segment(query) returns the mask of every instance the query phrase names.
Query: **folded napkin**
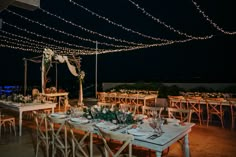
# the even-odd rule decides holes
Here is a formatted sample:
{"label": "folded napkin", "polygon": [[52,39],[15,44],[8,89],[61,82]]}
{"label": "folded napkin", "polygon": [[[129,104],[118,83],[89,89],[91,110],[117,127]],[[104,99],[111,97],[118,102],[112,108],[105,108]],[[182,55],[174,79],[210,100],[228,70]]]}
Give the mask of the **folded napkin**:
{"label": "folded napkin", "polygon": [[118,125],[116,125],[110,122],[100,122],[96,124],[97,127],[110,130],[114,129],[118,127]]}

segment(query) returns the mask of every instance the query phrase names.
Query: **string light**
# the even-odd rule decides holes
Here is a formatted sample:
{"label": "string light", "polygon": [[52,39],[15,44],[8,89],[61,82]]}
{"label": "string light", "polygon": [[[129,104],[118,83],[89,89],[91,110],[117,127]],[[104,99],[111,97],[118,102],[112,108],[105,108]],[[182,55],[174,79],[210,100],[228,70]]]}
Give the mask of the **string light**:
{"label": "string light", "polygon": [[192,1],[192,2],[195,6],[199,12],[201,14],[202,14],[203,17],[215,28],[219,31],[225,34],[230,35],[235,35],[236,33],[236,32],[232,32],[226,31],[222,28],[219,26],[208,17],[204,12],[204,11],[201,10],[199,5],[193,0]]}
{"label": "string light", "polygon": [[77,45],[68,43],[63,41],[56,40],[52,38],[41,35],[34,32],[28,31],[27,29],[23,29],[17,26],[11,24],[4,21],[2,21],[2,23],[14,28],[16,28],[18,30],[26,32],[28,34],[34,35],[38,37],[40,37],[44,39],[45,39],[61,44],[63,44],[71,46],[75,46],[75,47],[84,49],[89,50],[95,50],[97,49],[81,46]]}
{"label": "string light", "polygon": [[157,18],[153,16],[149,13],[145,11],[145,9],[140,7],[139,4],[136,3],[131,0],[127,0],[130,2],[135,6],[136,6],[136,8],[142,11],[142,13],[149,17],[153,20],[169,29],[170,30],[178,34],[186,37],[189,38],[197,40],[204,40],[212,37],[213,35],[206,36],[200,37],[196,37],[180,31],[176,29],[169,25],[168,25],[164,22]]}
{"label": "string light", "polygon": [[[30,22],[37,24],[47,29],[52,30],[59,33],[69,36],[73,38],[76,38],[83,41],[90,42],[95,44],[97,41],[92,40],[87,38],[83,38],[79,36],[68,33],[62,30],[59,30],[53,27],[48,26],[37,21],[35,21],[26,17],[23,16],[19,14],[14,12],[7,9],[5,9],[6,11],[15,15]],[[111,44],[103,42],[99,42],[101,46],[102,45],[114,47],[127,47],[129,46],[117,45]]]}
{"label": "string light", "polygon": [[[161,41],[164,43],[148,44],[136,43],[112,37],[106,36],[97,32],[92,31],[65,19],[61,17],[48,12],[42,9],[39,9],[49,15],[56,17],[65,22],[83,30],[90,33],[98,35],[101,37],[123,43],[129,44],[134,46],[130,46],[116,45],[111,47],[117,47],[114,49],[99,49],[95,51],[96,49],[68,43],[63,41],[56,40],[52,38],[41,35],[19,27],[15,25],[7,23],[8,22],[3,21],[3,23],[18,30],[23,31],[29,34],[49,40],[60,44],[60,46],[45,43],[41,41],[32,40],[32,39],[14,34],[13,36],[17,37],[21,37],[23,39],[29,39],[23,43],[21,40],[15,39],[5,36],[0,36],[0,37],[4,39],[0,39],[0,40],[6,44],[0,43],[0,47],[3,47],[15,49],[35,52],[42,53],[42,49],[46,46],[54,49],[57,53],[62,54],[85,55],[103,54],[108,53],[121,52],[126,51],[130,51],[147,48],[165,46],[178,43],[183,43],[188,42],[194,40],[205,40],[213,37],[211,36],[199,37],[195,37],[179,31],[165,24],[165,23],[154,17],[143,9],[145,14],[158,22],[158,21],[166,27],[175,32],[181,35],[185,35],[189,39],[181,40],[170,40],[152,37],[133,30],[125,27],[122,25],[111,21],[107,18],[99,15],[84,7],[70,0],[71,3],[80,7],[99,18],[107,21],[107,22],[119,27],[129,32],[131,32],[141,36],[147,38],[157,41]],[[20,17],[30,22],[38,24],[48,29],[53,30],[57,32],[65,34],[69,36],[75,36],[71,34],[65,32],[30,19],[7,9],[8,12]],[[71,47],[75,47],[83,50],[80,50],[65,47],[61,47],[61,44]],[[2,33],[8,34],[12,34],[5,31],[1,30]],[[91,42],[95,42],[90,39],[85,39]],[[118,46],[122,47],[119,49],[115,49],[120,47]],[[133,4],[131,0],[128,0]],[[102,45],[99,41],[98,43]]]}
{"label": "string light", "polygon": [[193,40],[195,39],[187,39],[183,40],[180,40],[176,42],[177,41],[165,42],[167,43],[153,44],[149,45],[141,46],[132,47],[127,49],[123,49],[111,50],[107,50],[100,52],[100,54],[105,53],[111,53],[118,52],[127,51],[131,51],[141,49],[154,47],[158,47],[165,46],[177,43],[183,43],[188,42]]}
{"label": "string light", "polygon": [[44,48],[40,46],[41,48],[35,46],[31,46],[27,45],[14,42],[3,39],[0,39],[1,42],[5,42],[5,43],[19,46],[29,48],[33,48],[39,51],[41,50],[41,52]]}
{"label": "string light", "polygon": [[[162,46],[169,45],[175,43],[180,43],[183,41],[179,40],[181,41],[169,41],[165,43],[155,44],[140,46],[135,46],[127,48],[111,50],[98,50],[96,53],[95,49],[89,49],[93,51],[73,51],[73,50],[69,52],[72,52],[78,55],[92,55],[98,53],[96,54],[101,54],[111,52],[116,52],[127,51],[136,50],[138,49],[151,47],[158,46]],[[26,33],[36,35],[38,37],[45,38],[43,39],[53,40],[53,41],[55,40],[38,34],[33,32],[31,32],[25,29],[20,28],[14,25],[8,23],[4,21],[3,20],[3,24],[5,24],[12,27],[22,31],[25,31]],[[185,41],[191,41],[189,40],[191,39],[187,40]]]}
{"label": "string light", "polygon": [[7,41],[7,39],[11,41],[13,41],[18,44],[22,43],[35,47],[39,48],[38,47],[40,47],[42,49],[46,48],[44,47],[49,47],[54,50],[59,51],[76,51],[75,49],[71,49],[60,47],[50,44],[43,43],[43,42],[40,44],[35,43],[35,41],[31,40],[31,42],[26,41],[22,40],[17,40],[19,39],[11,38],[6,36],[2,36],[2,34],[0,37],[5,39],[6,43]]}
{"label": "string light", "polygon": [[99,18],[100,19],[102,19],[109,23],[113,25],[121,28],[126,31],[136,34],[145,38],[152,39],[152,40],[165,42],[172,41],[172,40],[165,39],[153,37],[148,35],[143,34],[137,31],[135,31],[129,28],[125,27],[121,24],[119,24],[110,20],[107,18],[96,13],[81,5],[71,0],[69,0],[69,2],[76,6],[77,6],[83,9],[93,15]]}
{"label": "string light", "polygon": [[5,48],[9,48],[19,50],[30,52],[41,53],[42,53],[43,50],[38,50],[26,48],[16,46],[6,45],[1,43],[0,46],[1,47]]}
{"label": "string light", "polygon": [[[0,48],[1,47],[4,47],[9,48],[26,51],[30,51],[38,53],[42,53],[44,48],[45,48],[45,47],[37,48],[39,47],[27,45],[14,42],[9,41],[2,39],[0,39],[1,43],[5,42],[6,43],[7,43],[7,45],[5,44],[1,44]],[[53,49],[52,49],[56,54],[60,54],[61,55],[65,54],[68,55],[68,54],[70,55],[72,53],[78,54],[79,55],[84,54],[88,55],[92,53],[88,51],[86,52],[82,51],[84,50],[78,51],[64,51]],[[12,45],[9,45],[10,44]]]}
{"label": "string light", "polygon": [[[41,45],[55,49],[58,49],[62,51],[73,51],[71,52],[80,51],[76,49],[66,48],[67,47],[62,47],[55,45],[49,44],[41,41],[37,41],[26,37],[10,33],[6,31],[2,30],[0,30],[0,32],[5,33],[3,34],[9,35],[15,37],[14,39],[9,37],[3,36],[1,37],[6,38],[10,40],[13,40],[19,42],[25,43],[28,44],[32,44],[36,43],[39,44],[35,46],[37,46]],[[16,37],[21,39],[25,39],[24,40],[20,40],[16,39]],[[86,52],[86,50],[83,51]],[[26,40],[28,41],[25,41]]]}
{"label": "string light", "polygon": [[[70,51],[66,52],[66,54],[70,54],[72,53],[76,55],[93,55],[97,53],[98,54],[112,53],[116,52],[131,51],[141,49],[153,47],[157,47],[164,46],[176,43],[182,43],[187,42],[192,40],[194,39],[185,39],[187,40],[183,40],[176,42],[175,41],[158,44],[156,44],[141,46],[136,46],[128,48],[111,50],[104,50],[102,51],[100,50],[96,52],[97,51]],[[3,46],[6,47],[11,48],[23,50],[25,49],[29,50],[33,50],[33,52],[39,52],[40,49],[41,51],[41,47],[39,50],[32,49],[36,47],[35,46],[31,46],[23,44],[15,43],[17,42],[12,42],[4,40],[1,40],[9,44],[12,44],[12,45],[7,45]],[[63,51],[57,50],[56,52],[60,54],[65,54],[65,51]],[[44,48],[43,46],[42,49]],[[14,45],[18,45],[16,46]],[[21,46],[21,49],[20,48]],[[25,47],[27,48],[24,48]]]}
{"label": "string light", "polygon": [[59,19],[68,24],[72,24],[71,25],[76,27],[91,34],[100,36],[101,37],[111,40],[118,41],[116,42],[126,43],[132,45],[146,45],[142,43],[139,43],[128,41],[121,39],[117,39],[117,38],[105,35],[102,34],[88,29],[83,27],[80,25],[76,24],[71,21],[69,21],[63,18],[62,17],[49,12],[50,11],[47,11],[41,8],[37,8],[40,10],[44,13],[48,14],[49,15],[57,18],[58,19]]}

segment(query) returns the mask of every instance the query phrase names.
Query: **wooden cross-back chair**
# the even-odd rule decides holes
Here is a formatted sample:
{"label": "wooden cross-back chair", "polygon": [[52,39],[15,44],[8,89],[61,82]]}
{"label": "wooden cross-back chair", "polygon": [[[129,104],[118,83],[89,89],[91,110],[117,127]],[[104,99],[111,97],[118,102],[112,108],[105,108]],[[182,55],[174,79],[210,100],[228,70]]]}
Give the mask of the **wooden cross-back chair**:
{"label": "wooden cross-back chair", "polygon": [[68,136],[72,142],[72,153],[73,157],[77,156],[92,157],[98,157],[102,156],[102,154],[95,143],[93,139],[94,128],[92,126],[81,124],[76,124],[72,122],[68,121],[67,124],[69,126],[70,132],[70,136]]}
{"label": "wooden cross-back chair", "polygon": [[164,109],[164,107],[155,107],[143,106],[143,111],[144,115],[147,115],[149,117],[156,117],[154,118],[158,117],[161,117],[162,112]]}
{"label": "wooden cross-back chair", "polygon": [[179,119],[181,123],[182,121],[182,123],[185,122],[191,122],[191,118],[193,110],[191,109],[182,109],[170,107],[167,108],[168,113],[168,117],[170,118]]}
{"label": "wooden cross-back chair", "polygon": [[203,109],[201,107],[201,101],[203,100],[202,97],[196,96],[192,96],[194,97],[187,97],[186,99],[187,105],[187,109],[192,109],[194,114],[196,114],[198,118],[200,125],[202,124],[203,120],[203,114],[202,116],[203,112]]}
{"label": "wooden cross-back chair", "polygon": [[[98,132],[98,136],[99,134],[101,138],[104,146],[105,157],[118,157],[124,155],[124,154],[128,156],[128,157],[132,157],[132,142],[134,139],[133,135],[127,134],[123,134],[110,131],[106,131],[98,127],[97,128]],[[117,141],[121,142],[121,144],[117,151],[112,150],[107,141],[109,141],[109,140],[113,141]],[[124,152],[127,147],[128,147],[128,154]]]}
{"label": "wooden cross-back chair", "polygon": [[185,102],[185,98],[182,96],[168,96],[169,103],[171,107],[179,108],[183,108],[183,102]]}
{"label": "wooden cross-back chair", "polygon": [[5,133],[7,129],[7,126],[10,131],[11,134],[12,128],[16,137],[16,132],[15,121],[15,117],[14,117],[10,115],[6,115],[2,114],[2,110],[0,108],[0,135],[1,137],[2,126],[4,130]]}
{"label": "wooden cross-back chair", "polygon": [[58,154],[58,153],[64,157],[68,157],[71,152],[71,146],[67,139],[67,135],[66,118],[57,118],[51,117],[49,114],[48,118],[50,126],[52,142],[52,157],[57,156]]}
{"label": "wooden cross-back chair", "polygon": [[206,100],[207,108],[207,127],[209,123],[212,119],[213,114],[214,115],[220,119],[221,125],[223,129],[224,127],[224,114],[223,105],[222,103],[226,100],[223,98],[206,98],[208,99],[204,99]]}
{"label": "wooden cross-back chair", "polygon": [[236,98],[228,98],[227,100],[229,101],[230,105],[231,119],[231,129],[234,129],[235,127],[236,112]]}
{"label": "wooden cross-back chair", "polygon": [[46,157],[47,157],[51,156],[49,154],[50,143],[51,139],[49,135],[49,126],[48,122],[47,115],[46,113],[33,111],[33,115],[36,126],[36,152],[35,157],[39,156],[38,155],[40,145],[41,146],[42,146],[46,149],[42,151],[46,153]]}
{"label": "wooden cross-back chair", "polygon": [[119,109],[123,110],[123,111],[132,113],[132,115],[135,115],[137,112],[137,106],[136,105],[128,104],[120,104],[119,107]]}

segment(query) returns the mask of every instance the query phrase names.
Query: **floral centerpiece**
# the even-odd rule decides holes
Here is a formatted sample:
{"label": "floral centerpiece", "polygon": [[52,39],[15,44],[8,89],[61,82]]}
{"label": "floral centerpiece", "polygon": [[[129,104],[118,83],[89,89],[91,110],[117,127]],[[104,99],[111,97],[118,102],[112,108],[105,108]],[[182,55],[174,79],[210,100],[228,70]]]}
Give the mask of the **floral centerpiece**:
{"label": "floral centerpiece", "polygon": [[5,96],[7,95],[2,95],[1,98],[3,100],[15,102],[20,103],[31,103],[32,101],[32,97],[30,96],[25,96],[21,94],[11,94],[13,95]]}
{"label": "floral centerpiece", "polygon": [[131,112],[125,112],[120,109],[116,107],[109,108],[103,107],[96,105],[93,106],[88,108],[84,108],[84,116],[88,118],[89,117],[93,118],[94,119],[98,119],[102,120],[111,121],[111,122],[115,121],[119,123],[122,123],[118,117],[118,115],[122,114],[126,114],[126,118],[125,123],[130,124],[134,122],[133,116]]}

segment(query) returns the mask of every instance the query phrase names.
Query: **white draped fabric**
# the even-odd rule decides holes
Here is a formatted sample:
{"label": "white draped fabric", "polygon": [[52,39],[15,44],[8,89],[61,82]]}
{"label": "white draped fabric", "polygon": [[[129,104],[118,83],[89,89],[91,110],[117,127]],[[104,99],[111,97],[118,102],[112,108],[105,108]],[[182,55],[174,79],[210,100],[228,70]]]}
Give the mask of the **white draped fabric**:
{"label": "white draped fabric", "polygon": [[55,55],[55,60],[57,60],[61,63],[62,63],[66,62],[69,70],[70,71],[72,75],[77,76],[78,76],[78,73],[76,72],[76,68],[73,64],[72,66],[69,61],[67,56],[65,56],[57,55],[56,57]]}

